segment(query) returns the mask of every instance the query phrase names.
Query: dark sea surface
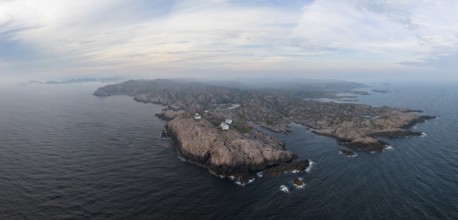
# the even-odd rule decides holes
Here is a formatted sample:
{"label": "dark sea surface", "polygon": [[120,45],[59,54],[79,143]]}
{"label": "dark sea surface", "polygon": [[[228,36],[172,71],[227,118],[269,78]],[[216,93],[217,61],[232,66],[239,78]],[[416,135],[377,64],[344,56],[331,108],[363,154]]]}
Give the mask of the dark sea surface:
{"label": "dark sea surface", "polygon": [[[264,176],[245,186],[240,186],[228,179],[221,179],[212,175],[204,169],[186,163],[179,159],[172,142],[161,140],[160,133],[166,123],[153,116],[163,107],[157,105],[137,103],[126,96],[96,97],[91,94],[101,84],[76,84],[72,85],[46,85],[0,86],[0,219],[458,219],[458,85],[379,85],[372,88],[389,89],[389,93],[359,97],[360,102],[378,106],[385,105],[425,110],[425,114],[441,116],[436,119],[418,125],[413,129],[427,133],[425,137],[411,137],[386,140],[394,147],[381,153],[371,154],[357,151],[358,157],[348,158],[338,154],[339,147],[334,139],[316,135],[303,127],[294,124],[292,134],[286,135],[274,134],[286,142],[287,148],[315,162],[310,172],[292,173],[276,177]],[[305,189],[295,189],[291,184],[295,177],[303,177],[306,184]],[[291,191],[287,194],[278,189],[283,184]]]}

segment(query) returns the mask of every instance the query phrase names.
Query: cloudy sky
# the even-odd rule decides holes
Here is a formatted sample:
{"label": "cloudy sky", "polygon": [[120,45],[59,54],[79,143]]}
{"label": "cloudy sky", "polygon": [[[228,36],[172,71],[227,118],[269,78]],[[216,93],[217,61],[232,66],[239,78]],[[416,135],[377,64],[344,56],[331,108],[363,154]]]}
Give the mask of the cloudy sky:
{"label": "cloudy sky", "polygon": [[263,74],[331,75],[335,74],[348,75],[357,73],[370,75],[397,74],[426,74],[432,76],[455,76],[454,70],[458,67],[458,1],[452,0],[277,0],[0,0],[0,79],[19,76],[27,78],[81,76],[150,76],[201,75],[225,76],[233,74]]}

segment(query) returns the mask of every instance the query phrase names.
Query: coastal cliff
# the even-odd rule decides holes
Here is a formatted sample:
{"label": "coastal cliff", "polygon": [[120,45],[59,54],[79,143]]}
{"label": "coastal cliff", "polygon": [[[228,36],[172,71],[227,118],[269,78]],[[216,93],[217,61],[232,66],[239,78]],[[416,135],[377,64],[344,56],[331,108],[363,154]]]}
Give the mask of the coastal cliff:
{"label": "coastal cliff", "polygon": [[262,170],[268,167],[274,166],[291,161],[297,157],[294,153],[286,150],[282,142],[272,137],[263,134],[254,130],[248,134],[242,134],[234,130],[224,131],[215,128],[211,123],[204,119],[200,120],[195,119],[184,114],[176,117],[167,124],[167,129],[177,144],[177,149],[181,156],[193,163],[206,168],[215,174],[224,176],[233,175],[245,175],[251,172]]}

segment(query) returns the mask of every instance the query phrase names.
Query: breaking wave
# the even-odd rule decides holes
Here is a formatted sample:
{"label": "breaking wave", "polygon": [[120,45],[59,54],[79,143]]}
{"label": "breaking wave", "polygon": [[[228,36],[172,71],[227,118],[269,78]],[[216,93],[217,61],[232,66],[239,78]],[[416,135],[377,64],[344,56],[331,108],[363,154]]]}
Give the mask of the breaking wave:
{"label": "breaking wave", "polygon": [[283,185],[282,185],[279,187],[280,191],[287,193],[289,192],[289,188],[287,186]]}
{"label": "breaking wave", "polygon": [[254,182],[255,178],[251,178],[245,183],[240,180],[240,178],[236,178],[235,183],[240,186],[244,186],[246,185]]}
{"label": "breaking wave", "polygon": [[352,155],[348,155],[339,150],[339,154],[340,154],[347,157],[351,158],[356,157],[358,156],[356,152],[355,154],[354,151]]}
{"label": "breaking wave", "polygon": [[310,173],[313,166],[314,166],[315,162],[312,161],[312,160],[308,160],[310,161],[308,169],[307,167],[305,171],[308,173]]}
{"label": "breaking wave", "polygon": [[187,162],[186,159],[182,158],[184,157],[179,156],[177,157],[180,161],[185,162]]}
{"label": "breaking wave", "polygon": [[394,148],[390,145],[391,146],[387,146],[384,150],[393,150]]}

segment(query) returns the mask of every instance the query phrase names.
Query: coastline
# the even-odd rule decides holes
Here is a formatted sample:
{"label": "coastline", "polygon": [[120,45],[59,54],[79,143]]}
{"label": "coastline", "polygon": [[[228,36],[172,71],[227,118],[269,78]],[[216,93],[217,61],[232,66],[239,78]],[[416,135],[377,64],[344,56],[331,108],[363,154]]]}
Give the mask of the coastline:
{"label": "coastline", "polygon": [[[158,104],[166,107],[162,112],[156,114],[160,119],[168,121],[167,129],[178,146],[177,150],[181,156],[191,163],[204,167],[217,175],[242,177],[273,167],[289,167],[285,164],[290,164],[289,169],[295,169],[294,153],[287,151],[284,145],[274,138],[255,129],[255,124],[271,131],[286,134],[291,132],[289,123],[296,123],[311,129],[313,133],[334,138],[340,145],[367,152],[382,152],[390,144],[377,138],[383,137],[394,138],[410,136],[421,136],[422,132],[416,132],[409,130],[413,125],[435,118],[435,116],[417,115],[422,111],[387,107],[373,107],[361,104],[335,103],[302,100],[286,94],[274,95],[260,91],[246,91],[197,83],[182,83],[166,80],[153,80],[151,81],[128,81],[124,83],[102,87],[93,93],[97,96],[128,95],[138,102]],[[219,123],[230,117],[235,122],[229,131],[222,131],[218,129]],[[194,120],[188,120],[194,113],[202,115],[203,119],[198,122]],[[301,161],[303,165],[301,169],[306,170],[309,162]],[[259,146],[267,146],[271,154],[266,156],[264,147]],[[237,104],[216,105],[225,102]]]}

